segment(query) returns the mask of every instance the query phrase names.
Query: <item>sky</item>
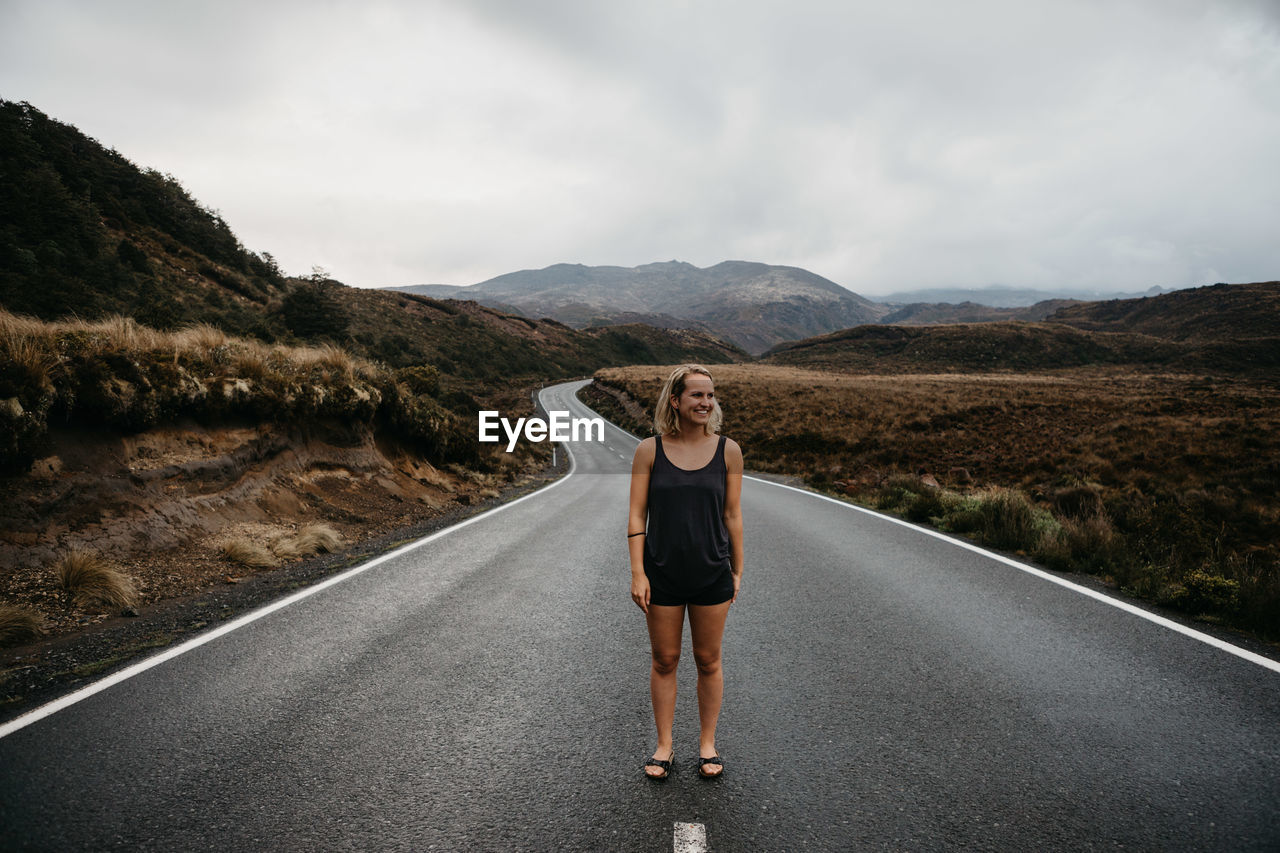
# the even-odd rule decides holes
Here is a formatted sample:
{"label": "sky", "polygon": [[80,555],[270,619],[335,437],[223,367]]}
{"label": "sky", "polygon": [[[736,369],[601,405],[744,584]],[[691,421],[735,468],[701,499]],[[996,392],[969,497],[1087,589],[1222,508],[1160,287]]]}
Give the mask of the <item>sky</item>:
{"label": "sky", "polygon": [[0,0],[0,99],[26,101],[145,167],[173,174],[201,203],[220,212],[248,250],[271,253],[288,274],[310,274],[316,266],[349,285],[471,284],[511,271],[565,263],[629,266],[676,259],[704,267],[729,259],[800,266],[867,296],[919,288],[1004,286],[1113,292],[1280,279],[1280,0],[894,0],[645,0],[365,0],[354,2]]}

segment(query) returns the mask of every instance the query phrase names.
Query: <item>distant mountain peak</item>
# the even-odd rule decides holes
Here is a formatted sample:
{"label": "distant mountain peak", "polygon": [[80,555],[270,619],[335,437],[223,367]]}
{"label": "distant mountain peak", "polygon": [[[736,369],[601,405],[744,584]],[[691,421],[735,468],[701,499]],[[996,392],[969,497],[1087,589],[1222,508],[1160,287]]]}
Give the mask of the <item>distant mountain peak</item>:
{"label": "distant mountain peak", "polygon": [[631,267],[556,264],[542,269],[508,273],[456,291],[452,296],[516,309],[530,317],[550,317],[579,328],[650,316],[657,323],[679,322],[690,328],[702,328],[740,345],[749,352],[759,353],[778,343],[878,320],[888,309],[866,299],[821,276],[798,267],[773,265],[755,261],[727,260],[705,269],[677,259]]}

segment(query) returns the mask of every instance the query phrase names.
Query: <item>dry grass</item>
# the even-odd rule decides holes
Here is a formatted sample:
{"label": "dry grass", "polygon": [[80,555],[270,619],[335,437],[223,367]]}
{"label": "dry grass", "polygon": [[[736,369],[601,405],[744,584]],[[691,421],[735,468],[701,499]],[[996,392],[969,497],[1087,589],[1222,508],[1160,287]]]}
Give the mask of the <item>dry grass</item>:
{"label": "dry grass", "polygon": [[324,344],[317,347],[308,347],[296,349],[292,355],[294,361],[304,369],[317,369],[329,381],[349,381],[355,378],[358,368],[362,366],[362,361],[344,349],[328,344]]}
{"label": "dry grass", "polygon": [[[995,547],[1021,551],[1056,568],[1093,572],[1130,591],[1194,611],[1198,606],[1269,636],[1280,636],[1280,439],[1280,389],[1267,379],[1090,369],[1028,376],[998,373],[865,375],[826,372],[774,365],[721,365],[711,368],[725,415],[724,432],[741,443],[749,469],[804,477],[808,484],[975,537]],[[670,367],[606,368],[595,377],[649,407]],[[624,426],[648,435],[652,427],[618,407]],[[943,489],[922,488],[918,473],[932,473]]]}
{"label": "dry grass", "polygon": [[279,537],[271,543],[270,550],[277,557],[286,561],[310,556],[320,553],[329,553],[335,550],[341,542],[341,536],[328,525],[320,524],[313,524],[301,528],[296,534]]}
{"label": "dry grass", "polygon": [[[471,460],[476,442],[462,442],[463,424],[450,414],[430,415],[441,406],[432,399],[400,399],[393,372],[331,345],[316,347],[268,346],[258,341],[233,338],[209,325],[194,325],[175,332],[159,332],[120,316],[97,322],[67,321],[45,323],[0,311],[0,400],[17,399],[0,414],[0,421],[13,431],[14,440],[0,442],[0,471],[23,470],[43,449],[43,440],[54,422],[137,431],[185,417],[207,420],[241,416],[287,420],[327,417],[371,425],[379,414],[397,432]],[[440,440],[441,432],[450,432],[452,440]]]}
{"label": "dry grass", "polygon": [[312,554],[317,553],[330,553],[336,550],[342,541],[342,536],[326,524],[314,524],[302,527],[297,537],[303,549]]}
{"label": "dry grass", "polygon": [[246,538],[238,537],[225,542],[220,549],[223,557],[245,567],[257,569],[273,568],[279,564],[280,560],[271,550],[259,543]]}
{"label": "dry grass", "polygon": [[170,334],[168,342],[177,353],[192,354],[210,351],[227,345],[231,340],[225,332],[209,324],[199,323],[187,327]]}
{"label": "dry grass", "polygon": [[41,620],[38,615],[23,607],[7,604],[0,604],[0,647],[20,645],[36,640],[43,632]]}
{"label": "dry grass", "polygon": [[112,352],[121,354],[170,353],[172,358],[184,358],[199,361],[211,360],[248,365],[250,369],[291,367],[295,371],[307,372],[319,368],[335,377],[349,380],[376,367],[339,347],[327,344],[316,347],[267,346],[255,340],[235,338],[208,324],[195,324],[173,332],[159,331],[140,324],[131,318],[116,316],[97,321],[68,320],[49,322],[12,314],[0,308],[0,355],[8,360],[56,366],[61,360],[61,342],[74,337],[82,353],[88,355]]}
{"label": "dry grass", "polygon": [[76,606],[89,609],[99,606],[118,609],[132,607],[137,601],[137,592],[131,580],[125,576],[112,564],[94,552],[85,550],[75,550],[68,552],[53,568],[63,589],[69,593]]}

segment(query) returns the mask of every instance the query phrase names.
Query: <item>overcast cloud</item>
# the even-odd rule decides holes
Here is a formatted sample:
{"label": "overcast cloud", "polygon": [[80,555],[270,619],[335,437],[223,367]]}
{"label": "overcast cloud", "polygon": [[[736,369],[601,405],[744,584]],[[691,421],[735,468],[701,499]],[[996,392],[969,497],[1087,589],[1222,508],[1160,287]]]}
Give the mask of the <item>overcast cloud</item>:
{"label": "overcast cloud", "polygon": [[143,165],[172,173],[203,203],[220,211],[249,250],[271,252],[290,274],[318,265],[349,285],[469,284],[506,272],[564,262],[631,265],[677,259],[704,266],[731,258],[803,266],[867,296],[916,287],[1006,285],[1124,290],[1280,279],[1280,2],[1178,0],[913,2],[492,0],[416,2],[88,2],[0,0],[0,98],[27,101]]}

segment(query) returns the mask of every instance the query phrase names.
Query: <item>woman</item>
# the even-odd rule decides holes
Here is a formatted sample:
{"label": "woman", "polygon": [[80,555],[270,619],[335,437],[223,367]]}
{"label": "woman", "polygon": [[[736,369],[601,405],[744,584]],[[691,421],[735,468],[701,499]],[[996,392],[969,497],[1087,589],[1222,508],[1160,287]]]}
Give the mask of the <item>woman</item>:
{"label": "woman", "polygon": [[699,773],[706,778],[720,777],[725,766],[716,749],[715,737],[723,690],[721,642],[729,606],[736,600],[743,571],[743,530],[740,506],[743,466],[742,452],[736,442],[717,435],[722,417],[709,371],[699,365],[683,365],[672,372],[659,394],[654,421],[656,435],[640,442],[632,463],[628,538],[632,576],[631,597],[646,615],[652,653],[650,688],[659,744],[643,770],[651,779],[666,779],[671,771],[673,750],[672,733],[684,617],[687,608],[698,675],[697,690],[700,722]]}

